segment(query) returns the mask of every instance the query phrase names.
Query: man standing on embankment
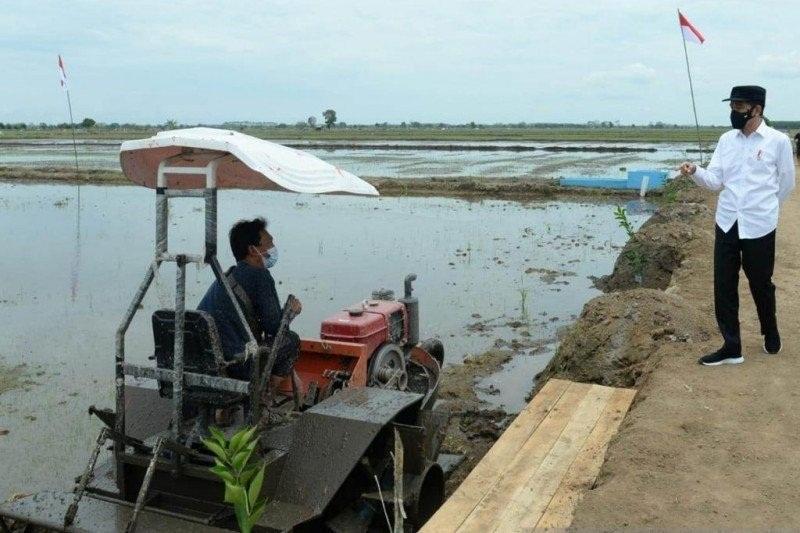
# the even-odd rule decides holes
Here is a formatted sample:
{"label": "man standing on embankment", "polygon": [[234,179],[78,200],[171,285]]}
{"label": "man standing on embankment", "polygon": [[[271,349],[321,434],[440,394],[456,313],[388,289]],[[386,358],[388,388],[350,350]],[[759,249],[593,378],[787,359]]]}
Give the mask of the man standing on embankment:
{"label": "man standing on embankment", "polygon": [[800,131],[798,131],[795,135],[794,137],[795,141],[796,154],[798,159],[800,159]]}
{"label": "man standing on embankment", "polygon": [[787,136],[766,125],[762,117],[765,104],[766,90],[758,86],[736,86],[731,91],[730,100],[732,130],[722,134],[707,169],[687,161],[679,167],[682,174],[690,176],[698,185],[720,193],[717,204],[714,255],[714,294],[716,319],[725,343],[720,349],[699,359],[699,363],[708,366],[742,363],[738,291],[739,271],[743,267],[756,306],[764,342],[764,353],[777,354],[782,348],[776,320],[775,286],[772,282],[775,254],[775,237],[780,205],[795,187],[795,172],[791,142]]}

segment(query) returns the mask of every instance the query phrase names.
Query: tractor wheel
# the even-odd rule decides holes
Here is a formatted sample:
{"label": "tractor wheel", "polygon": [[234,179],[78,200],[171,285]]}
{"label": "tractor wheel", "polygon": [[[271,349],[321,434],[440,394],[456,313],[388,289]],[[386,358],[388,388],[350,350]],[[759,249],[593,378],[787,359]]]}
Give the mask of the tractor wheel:
{"label": "tractor wheel", "polygon": [[373,355],[369,363],[367,384],[374,387],[389,388],[400,390],[405,390],[408,382],[408,375],[405,366],[405,360],[402,352],[398,346],[394,344],[388,343],[381,346]]}
{"label": "tractor wheel", "polygon": [[433,338],[429,338],[420,342],[419,346],[434,358],[439,363],[440,367],[443,365],[444,357],[444,348],[442,343],[439,339]]}
{"label": "tractor wheel", "polygon": [[428,468],[422,476],[416,477],[411,483],[418,483],[411,492],[417,496],[414,499],[406,503],[406,509],[408,516],[408,520],[415,530],[421,529],[424,524],[428,521],[444,502],[445,490],[445,483],[443,470],[440,465],[434,462]]}

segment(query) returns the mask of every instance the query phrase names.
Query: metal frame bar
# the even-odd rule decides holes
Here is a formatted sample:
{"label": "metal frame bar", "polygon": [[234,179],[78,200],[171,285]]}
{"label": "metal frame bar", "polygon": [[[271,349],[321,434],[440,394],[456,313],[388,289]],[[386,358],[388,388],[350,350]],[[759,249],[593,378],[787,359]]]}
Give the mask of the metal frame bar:
{"label": "metal frame bar", "polygon": [[125,529],[125,533],[132,533],[136,530],[139,514],[144,507],[147,494],[154,473],[156,469],[156,464],[161,453],[164,443],[164,437],[159,437],[156,443],[151,461],[147,469],[129,521]]}
{"label": "metal frame bar", "polygon": [[90,457],[88,464],[81,477],[72,502],[69,506],[64,516],[63,523],[65,527],[69,526],[73,523],[78,511],[78,506],[92,475],[100,452],[108,437],[108,428],[102,428]]}
{"label": "metal frame bar", "polygon": [[[200,374],[189,372],[183,372],[184,384],[202,387],[206,387],[224,391],[245,394],[249,392],[250,388],[248,382],[231,378],[219,377]],[[131,364],[124,364],[123,367],[125,375],[137,378],[153,379],[154,380],[171,382],[175,381],[176,371],[160,368],[147,367]]]}
{"label": "metal frame bar", "polygon": [[200,198],[204,197],[205,189],[168,189],[164,191],[168,198]]}
{"label": "metal frame bar", "polygon": [[[177,257],[175,302],[175,327],[173,361],[173,371],[175,379],[172,381],[173,387],[173,439],[177,441],[181,435],[183,416],[184,357],[185,304],[185,284],[186,264],[181,255]],[[176,462],[179,462],[178,455],[176,455]]]}
{"label": "metal frame bar", "polygon": [[[149,266],[144,279],[136,293],[116,333],[115,376],[116,398],[116,416],[114,430],[118,435],[125,435],[125,380],[123,370],[125,358],[125,335],[137,310],[154,278],[160,262],[155,260]],[[116,468],[116,479],[118,488],[124,498],[124,475],[121,468]],[[115,461],[118,465],[118,455],[124,451],[125,443],[117,438],[114,442],[114,451]]]}
{"label": "metal frame bar", "polygon": [[205,263],[203,256],[195,254],[175,254],[163,253],[158,256],[159,261],[173,262],[177,262],[179,261],[185,264],[190,263]]}

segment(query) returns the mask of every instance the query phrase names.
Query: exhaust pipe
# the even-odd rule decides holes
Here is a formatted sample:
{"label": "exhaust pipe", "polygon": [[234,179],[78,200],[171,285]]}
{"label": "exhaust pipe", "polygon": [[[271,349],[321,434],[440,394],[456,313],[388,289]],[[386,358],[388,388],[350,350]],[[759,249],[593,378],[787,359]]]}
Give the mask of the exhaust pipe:
{"label": "exhaust pipe", "polygon": [[412,295],[413,291],[412,283],[417,279],[416,274],[410,274],[405,277],[404,286],[404,297],[398,301],[405,305],[407,311],[408,321],[407,345],[414,346],[419,342],[419,302],[417,298]]}

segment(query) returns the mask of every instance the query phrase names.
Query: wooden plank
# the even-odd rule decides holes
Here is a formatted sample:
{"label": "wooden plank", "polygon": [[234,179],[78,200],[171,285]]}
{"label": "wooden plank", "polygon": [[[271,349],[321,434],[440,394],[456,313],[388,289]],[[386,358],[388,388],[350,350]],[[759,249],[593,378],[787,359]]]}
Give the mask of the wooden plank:
{"label": "wooden plank", "polygon": [[548,414],[515,455],[504,457],[505,464],[500,475],[496,475],[494,479],[487,480],[484,486],[484,495],[479,503],[466,518],[457,532],[483,532],[492,530],[498,517],[507,506],[511,496],[519,489],[547,456],[574,414],[585,402],[592,385],[572,382],[559,401]]}
{"label": "wooden plank", "polygon": [[571,524],[576,506],[585,493],[593,484],[605,459],[605,454],[611,438],[616,433],[630,406],[636,393],[636,389],[618,389],[614,392],[598,422],[575,460],[570,467],[544,513],[536,525],[536,529],[567,529]]}
{"label": "wooden plank", "polygon": [[491,486],[507,467],[510,461],[559,401],[572,383],[566,380],[550,379],[509,426],[500,438],[467,477],[453,494],[425,525],[421,531],[429,533],[438,532],[455,531],[472,511]]}
{"label": "wooden plank", "polygon": [[[588,437],[595,427],[613,392],[613,388],[594,385],[575,411],[574,414],[540,463],[532,469],[526,468],[524,464],[517,465],[524,478],[522,485],[517,484],[511,498],[504,494],[507,504],[501,513],[496,514],[492,518],[493,531],[518,531],[532,529],[538,521],[558,488],[564,475],[579,453]],[[526,458],[520,455],[520,462]]]}

